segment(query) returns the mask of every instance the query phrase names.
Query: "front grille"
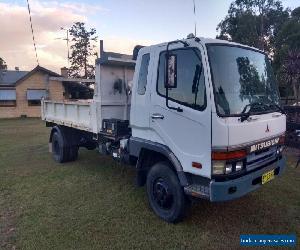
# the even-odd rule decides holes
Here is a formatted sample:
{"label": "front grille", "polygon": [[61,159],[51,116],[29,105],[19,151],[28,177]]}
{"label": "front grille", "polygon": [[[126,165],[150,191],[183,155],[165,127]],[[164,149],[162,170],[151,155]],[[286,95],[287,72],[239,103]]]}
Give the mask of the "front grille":
{"label": "front grille", "polygon": [[254,152],[248,155],[247,158],[246,163],[246,167],[247,171],[250,171],[268,163],[274,161],[277,157],[277,152],[276,154],[277,148],[277,146],[274,146],[269,148],[258,152]]}

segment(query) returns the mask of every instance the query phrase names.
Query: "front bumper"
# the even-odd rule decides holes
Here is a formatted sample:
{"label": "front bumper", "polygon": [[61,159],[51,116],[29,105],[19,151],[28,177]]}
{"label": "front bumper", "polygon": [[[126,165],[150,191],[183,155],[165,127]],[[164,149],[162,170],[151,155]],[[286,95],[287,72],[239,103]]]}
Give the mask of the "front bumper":
{"label": "front bumper", "polygon": [[261,185],[261,176],[268,171],[275,169],[275,177],[282,174],[286,166],[286,162],[285,158],[281,158],[281,159],[259,170],[250,173],[244,176],[231,180],[227,181],[217,182],[213,180],[210,182],[209,189],[209,197],[210,201],[215,202],[232,200],[241,197],[254,190],[258,189]]}

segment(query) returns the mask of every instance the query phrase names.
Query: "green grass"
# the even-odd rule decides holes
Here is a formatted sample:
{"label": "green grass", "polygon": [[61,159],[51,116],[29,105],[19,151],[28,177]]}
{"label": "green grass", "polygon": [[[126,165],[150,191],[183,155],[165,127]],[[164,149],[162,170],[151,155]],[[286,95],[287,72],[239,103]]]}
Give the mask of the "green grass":
{"label": "green grass", "polygon": [[133,169],[121,167],[108,157],[101,156],[95,151],[80,150],[78,161],[61,165],[54,162],[48,152],[48,139],[49,131],[39,119],[16,119],[14,120],[0,120],[0,249],[78,249],[214,249],[239,248],[239,234],[286,234],[297,233],[299,242],[300,228],[300,168],[294,169],[295,159],[290,153],[288,160],[288,166],[284,176],[275,180],[256,191],[240,199],[231,202],[214,204],[204,201],[195,204],[184,221],[175,225],[166,223],[155,216],[149,208],[144,188],[137,188],[134,184],[135,173]]}

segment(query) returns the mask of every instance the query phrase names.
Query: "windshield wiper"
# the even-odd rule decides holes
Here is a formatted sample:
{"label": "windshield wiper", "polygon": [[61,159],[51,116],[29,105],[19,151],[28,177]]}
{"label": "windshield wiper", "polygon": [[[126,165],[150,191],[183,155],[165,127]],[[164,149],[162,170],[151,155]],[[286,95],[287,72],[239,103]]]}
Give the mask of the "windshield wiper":
{"label": "windshield wiper", "polygon": [[282,107],[276,103],[274,102],[270,102],[268,105],[267,103],[268,107],[276,107],[282,114],[286,115],[286,113]]}
{"label": "windshield wiper", "polygon": [[202,65],[197,64],[196,67],[193,79],[192,92],[193,93],[195,94],[194,101],[194,105],[196,108],[197,100],[198,91],[200,80],[200,78],[202,70]]}
{"label": "windshield wiper", "polygon": [[[241,117],[240,121],[243,122],[249,118],[252,113],[251,111],[254,107],[259,106],[263,106],[268,107],[268,105],[264,103],[260,102],[252,102],[254,103],[247,104],[242,111],[240,115]],[[247,108],[249,107],[249,109],[247,112]]]}

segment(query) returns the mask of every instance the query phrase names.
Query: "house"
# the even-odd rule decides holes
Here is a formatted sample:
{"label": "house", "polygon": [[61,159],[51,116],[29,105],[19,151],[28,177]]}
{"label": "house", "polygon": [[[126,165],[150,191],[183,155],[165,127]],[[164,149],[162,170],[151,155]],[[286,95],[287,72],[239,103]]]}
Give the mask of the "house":
{"label": "house", "polygon": [[0,118],[31,117],[41,117],[41,99],[44,98],[59,101],[79,99],[88,99],[92,97],[94,91],[89,86],[94,84],[95,80],[94,79],[68,78],[67,68],[61,68],[61,75],[40,66],[36,66],[32,71],[6,70],[0,70]]}
{"label": "house", "polygon": [[68,100],[87,99],[91,99],[95,90],[95,96],[101,92],[106,93],[114,92],[116,95],[106,95],[102,97],[109,101],[113,101],[117,104],[121,95],[117,93],[121,91],[128,91],[124,89],[133,79],[135,64],[135,58],[131,55],[109,52],[105,52],[103,48],[103,42],[101,39],[100,44],[100,57],[96,61],[96,67],[99,67],[99,81],[111,81],[111,89],[107,90],[93,89],[95,79],[68,78],[67,68],[61,68],[61,75],[51,71],[43,67],[39,66],[30,71],[8,70],[0,70],[0,118],[29,117],[40,117],[41,113],[41,100],[42,98],[60,101]]}
{"label": "house", "polygon": [[64,87],[62,81],[52,80],[49,77],[60,77],[60,75],[40,66],[36,66],[32,71],[6,70],[0,70],[0,118],[27,117],[39,117],[41,112],[40,110],[41,98],[50,98],[56,100],[64,100]]}

